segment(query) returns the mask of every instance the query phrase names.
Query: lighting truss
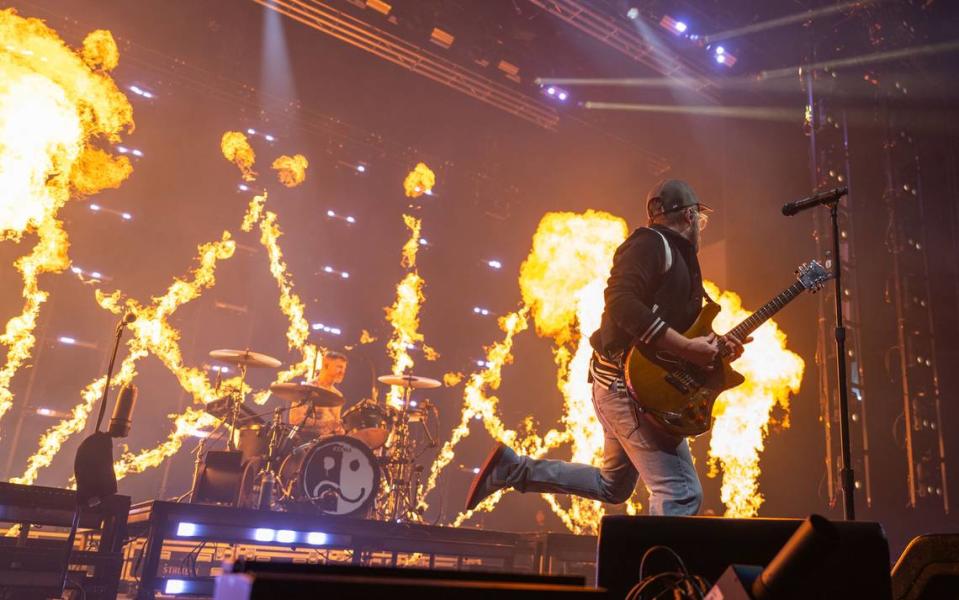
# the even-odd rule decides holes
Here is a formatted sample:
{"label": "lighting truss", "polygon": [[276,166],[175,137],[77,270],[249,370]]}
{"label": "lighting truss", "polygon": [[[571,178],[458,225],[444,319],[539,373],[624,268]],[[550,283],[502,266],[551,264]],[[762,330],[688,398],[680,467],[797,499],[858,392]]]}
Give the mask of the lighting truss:
{"label": "lighting truss", "polygon": [[639,35],[625,27],[621,27],[615,20],[588,7],[586,3],[579,0],[528,0],[533,4],[558,17],[580,30],[658,73],[666,77],[675,77],[691,89],[710,99],[715,101],[716,85],[710,78],[706,77],[698,66],[676,54],[659,52],[648,42]]}
{"label": "lighting truss", "polygon": [[554,108],[461,66],[434,53],[410,43],[327,5],[321,0],[252,0],[256,3],[353,46],[361,49],[425,77],[461,92],[546,129],[554,129],[560,119]]}

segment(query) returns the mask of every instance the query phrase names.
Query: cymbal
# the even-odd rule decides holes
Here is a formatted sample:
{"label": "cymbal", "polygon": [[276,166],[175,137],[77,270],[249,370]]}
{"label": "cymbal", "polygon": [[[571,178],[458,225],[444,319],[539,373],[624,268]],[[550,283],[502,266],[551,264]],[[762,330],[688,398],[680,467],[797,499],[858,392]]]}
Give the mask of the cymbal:
{"label": "cymbal", "polygon": [[412,389],[430,389],[439,387],[443,384],[440,381],[430,378],[412,375],[386,375],[376,378],[380,382],[389,385],[404,387],[408,387]]}
{"label": "cymbal", "polygon": [[210,351],[209,356],[214,359],[238,365],[244,365],[250,367],[273,368],[277,368],[281,366],[281,361],[264,354],[248,350],[222,349]]}
{"label": "cymbal", "polygon": [[345,401],[344,397],[338,392],[317,386],[308,384],[284,383],[275,383],[270,386],[271,393],[284,400],[296,403],[302,403],[307,401],[311,401],[316,405],[326,407],[334,407],[343,405]]}

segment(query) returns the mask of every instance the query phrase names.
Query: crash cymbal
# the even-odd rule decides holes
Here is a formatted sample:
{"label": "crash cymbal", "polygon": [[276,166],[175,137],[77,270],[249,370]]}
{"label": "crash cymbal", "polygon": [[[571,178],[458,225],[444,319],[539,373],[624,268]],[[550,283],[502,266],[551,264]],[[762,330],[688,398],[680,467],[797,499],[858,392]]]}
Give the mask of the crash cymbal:
{"label": "crash cymbal", "polygon": [[248,367],[261,368],[277,368],[281,366],[281,361],[264,354],[248,350],[222,349],[210,351],[209,356],[213,359],[237,365],[243,365]]}
{"label": "crash cymbal", "polygon": [[313,402],[316,406],[331,407],[340,406],[344,404],[345,400],[343,396],[338,392],[317,386],[308,384],[286,383],[275,383],[270,386],[271,393],[281,399],[295,403]]}
{"label": "crash cymbal", "polygon": [[439,387],[443,384],[440,381],[430,378],[412,375],[386,375],[376,378],[380,382],[389,385],[404,387],[408,387],[414,389],[430,389]]}

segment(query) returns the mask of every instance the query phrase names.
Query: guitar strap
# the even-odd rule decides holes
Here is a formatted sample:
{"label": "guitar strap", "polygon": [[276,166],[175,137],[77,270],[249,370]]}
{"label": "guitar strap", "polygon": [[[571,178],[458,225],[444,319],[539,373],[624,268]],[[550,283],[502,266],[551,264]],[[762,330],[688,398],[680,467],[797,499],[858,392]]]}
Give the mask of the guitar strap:
{"label": "guitar strap", "polygon": [[660,237],[662,241],[664,246],[665,254],[664,266],[661,274],[664,274],[670,270],[673,261],[671,249],[669,244],[666,238],[663,233],[653,228],[648,228],[652,231],[656,233]]}

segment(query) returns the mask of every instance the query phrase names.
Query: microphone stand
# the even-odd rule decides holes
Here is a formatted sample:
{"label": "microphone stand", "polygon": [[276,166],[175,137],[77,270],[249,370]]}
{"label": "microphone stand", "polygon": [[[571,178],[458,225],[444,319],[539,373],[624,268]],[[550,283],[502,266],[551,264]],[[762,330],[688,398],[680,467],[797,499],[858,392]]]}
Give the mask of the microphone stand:
{"label": "microphone stand", "polygon": [[[79,480],[76,495],[77,502],[67,538],[66,551],[61,565],[62,569],[59,584],[61,596],[65,590],[69,574],[69,567],[83,504],[94,506],[100,503],[101,498],[97,496],[86,498],[82,498],[89,490],[82,490]],[[114,344],[107,370],[106,378],[101,397],[95,433],[88,437],[85,443],[93,438],[108,435],[105,433],[101,434],[100,429],[105,413],[112,376],[123,332],[126,326],[135,320],[135,315],[128,312],[122,316],[116,327]],[[114,477],[113,484],[113,493],[116,493],[116,481]],[[75,458],[74,470],[76,474],[77,467]]]}
{"label": "microphone stand", "polygon": [[849,410],[847,382],[847,369],[845,343],[846,339],[846,330],[844,326],[842,303],[842,287],[840,257],[840,234],[838,222],[838,198],[833,202],[827,203],[830,209],[833,243],[833,269],[835,292],[836,327],[835,332],[838,388],[840,408],[840,436],[842,467],[840,472],[845,521],[855,521],[854,496],[854,472],[852,468],[850,445],[849,424],[848,414]]}
{"label": "microphone stand", "polygon": [[107,371],[106,380],[100,400],[100,407],[95,431],[99,432],[105,412],[109,389],[123,331],[126,325],[134,321],[135,317],[132,313],[126,313],[118,323],[116,328],[114,344]]}

